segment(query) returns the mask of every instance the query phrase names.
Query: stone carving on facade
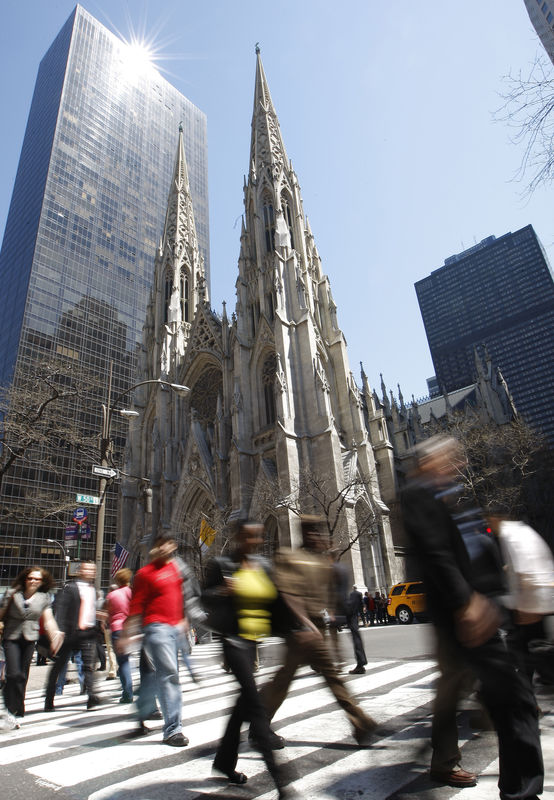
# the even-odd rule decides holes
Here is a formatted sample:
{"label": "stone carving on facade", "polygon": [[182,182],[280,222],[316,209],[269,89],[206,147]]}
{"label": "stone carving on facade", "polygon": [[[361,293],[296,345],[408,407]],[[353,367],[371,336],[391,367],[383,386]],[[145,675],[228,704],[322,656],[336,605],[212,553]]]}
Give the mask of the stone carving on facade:
{"label": "stone carving on facade", "polygon": [[350,372],[348,381],[349,391],[352,398],[357,408],[361,410],[363,406],[362,398],[359,390],[357,385],[351,372]]}
{"label": "stone carving on facade", "polygon": [[278,390],[282,393],[286,393],[288,390],[286,376],[285,372],[283,368],[280,354],[276,351],[275,368],[275,376]]}
{"label": "stone carving on facade", "polygon": [[243,406],[243,401],[242,394],[240,388],[240,383],[238,378],[235,378],[233,395],[232,410],[231,408],[233,414],[237,414],[242,410]]}

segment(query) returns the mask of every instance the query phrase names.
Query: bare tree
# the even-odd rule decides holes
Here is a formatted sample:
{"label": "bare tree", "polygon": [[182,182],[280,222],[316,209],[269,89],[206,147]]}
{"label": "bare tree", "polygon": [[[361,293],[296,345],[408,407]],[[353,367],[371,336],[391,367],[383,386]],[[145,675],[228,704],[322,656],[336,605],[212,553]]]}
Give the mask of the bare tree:
{"label": "bare tree", "polygon": [[485,422],[476,415],[465,412],[451,414],[446,424],[437,424],[435,430],[428,432],[448,432],[461,442],[467,458],[468,467],[459,474],[464,484],[466,497],[485,510],[491,503],[500,504],[511,518],[528,520],[547,540],[553,541],[554,525],[554,506],[552,496],[552,488],[554,476],[554,454],[544,437],[518,417],[502,426],[490,421]]}
{"label": "bare tree", "polygon": [[[338,487],[333,479],[306,468],[301,471],[292,485],[292,491],[285,493],[278,483],[266,480],[264,484],[256,486],[256,504],[262,513],[270,514],[281,508],[291,511],[298,516],[304,513],[317,514],[325,519],[329,537],[339,552],[339,558],[352,548],[355,543],[363,539],[373,538],[377,536],[377,525],[382,512],[373,499],[372,486],[358,474],[346,481],[342,486]],[[346,516],[348,512],[355,514],[356,528],[347,524]]]}
{"label": "bare tree", "polygon": [[515,144],[523,144],[523,154],[520,167],[516,176],[521,181],[525,176],[529,176],[525,193],[530,194],[541,184],[549,185],[554,177],[554,90],[554,70],[551,62],[542,56],[537,56],[528,73],[509,74],[503,78],[507,86],[506,94],[501,95],[503,102],[502,106],[494,112],[494,119],[506,123],[513,133],[512,140]]}
{"label": "bare tree", "polygon": [[16,465],[28,474],[27,488],[23,496],[15,494],[11,485],[11,493],[3,492],[0,513],[5,518],[28,519],[31,512],[39,519],[56,516],[74,505],[74,499],[65,490],[63,479],[59,480],[59,489],[49,492],[33,487],[33,475],[46,471],[53,475],[63,475],[65,462],[71,457],[75,465],[90,465],[98,447],[97,432],[86,429],[83,421],[85,412],[91,410],[92,394],[97,387],[97,381],[78,367],[64,361],[44,360],[16,377],[11,385],[0,390],[0,488],[7,489],[6,482]]}

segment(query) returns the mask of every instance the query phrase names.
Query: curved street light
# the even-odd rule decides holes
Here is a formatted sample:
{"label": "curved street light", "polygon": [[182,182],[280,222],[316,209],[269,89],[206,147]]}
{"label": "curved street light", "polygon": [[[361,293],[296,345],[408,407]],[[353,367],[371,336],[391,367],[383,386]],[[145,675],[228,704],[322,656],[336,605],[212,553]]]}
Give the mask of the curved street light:
{"label": "curved street light", "polygon": [[[160,386],[166,386],[180,396],[187,396],[190,391],[189,387],[160,379],[152,379],[139,381],[118,394],[113,401],[110,401],[111,393],[113,362],[110,362],[107,397],[107,403],[102,405],[103,420],[100,447],[100,461],[101,467],[107,469],[109,465],[109,456],[111,449],[110,429],[115,408],[122,399],[140,386],[151,384],[156,384]],[[101,582],[104,539],[105,511],[105,496],[108,479],[103,475],[99,481],[99,490],[100,504],[98,508],[95,557],[96,567],[96,584],[99,589]],[[121,409],[120,413],[127,417],[136,416],[138,412],[127,409]]]}
{"label": "curved street light", "polygon": [[65,547],[58,541],[53,539],[47,538],[45,542],[51,543],[59,547],[63,553],[64,559],[64,584],[67,580],[67,576],[68,564],[70,561],[70,557]]}

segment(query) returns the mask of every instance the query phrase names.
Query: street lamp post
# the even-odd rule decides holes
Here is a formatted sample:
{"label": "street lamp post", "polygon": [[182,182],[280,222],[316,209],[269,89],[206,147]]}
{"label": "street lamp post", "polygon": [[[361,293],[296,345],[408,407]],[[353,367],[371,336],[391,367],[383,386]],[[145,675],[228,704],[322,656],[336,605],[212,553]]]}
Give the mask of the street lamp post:
{"label": "street lamp post", "polygon": [[[118,403],[127,395],[139,387],[148,384],[154,384],[166,386],[178,394],[185,395],[190,392],[189,387],[169,382],[162,379],[153,379],[141,381],[136,383],[117,395],[115,399],[111,401],[113,363],[110,362],[108,381],[107,402],[102,405],[102,426],[100,446],[100,467],[107,469],[110,465],[110,459],[112,448],[110,433],[113,413]],[[98,508],[95,557],[96,567],[96,584],[99,589],[101,582],[104,541],[105,511],[105,498],[108,481],[107,477],[101,476],[99,482],[99,490],[100,504]],[[121,411],[126,416],[135,416],[138,412]]]}
{"label": "street lamp post", "polygon": [[45,542],[51,543],[59,547],[63,553],[64,561],[64,585],[67,580],[67,576],[68,564],[70,560],[70,557],[67,552],[65,548],[61,543],[56,540],[48,538]]}

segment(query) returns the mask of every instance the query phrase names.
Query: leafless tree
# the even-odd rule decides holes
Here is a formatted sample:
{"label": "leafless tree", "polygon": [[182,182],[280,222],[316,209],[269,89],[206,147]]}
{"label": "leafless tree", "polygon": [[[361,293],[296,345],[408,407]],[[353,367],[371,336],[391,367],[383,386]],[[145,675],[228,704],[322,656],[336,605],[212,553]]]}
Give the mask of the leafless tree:
{"label": "leafless tree", "polygon": [[[554,474],[554,454],[546,439],[518,417],[502,426],[490,421],[485,422],[476,415],[465,412],[451,414],[447,424],[440,424],[440,430],[448,432],[461,442],[469,465],[459,475],[464,484],[466,497],[484,510],[492,503],[500,505],[511,518],[528,520],[547,540],[553,541],[554,525],[554,507],[552,489]],[[438,426],[432,433],[440,431]]]}
{"label": "leafless tree", "polygon": [[549,185],[554,177],[554,89],[554,70],[551,62],[543,56],[537,56],[528,73],[509,74],[503,78],[507,86],[506,93],[501,95],[503,103],[494,113],[494,119],[506,123],[512,132],[512,140],[515,144],[523,145],[523,154],[520,167],[515,177],[519,180],[527,179],[526,193],[531,194],[539,185]]}
{"label": "leafless tree", "polygon": [[[10,386],[0,389],[0,490],[18,464],[30,475],[45,471],[55,475],[64,473],[64,462],[71,456],[76,464],[88,470],[98,449],[97,431],[87,430],[83,422],[84,413],[91,410],[92,394],[97,388],[97,381],[78,367],[63,361],[45,360],[17,376]],[[28,519],[32,512],[39,520],[56,516],[74,505],[74,497],[69,496],[61,479],[59,489],[48,492],[33,487],[30,481],[23,497],[3,492],[0,504],[0,516],[13,519]]]}
{"label": "leafless tree", "polygon": [[[377,533],[377,525],[382,512],[373,499],[373,487],[358,474],[345,482],[340,488],[335,481],[308,468],[301,471],[294,481],[290,492],[285,492],[278,483],[267,480],[262,486],[257,485],[256,504],[261,513],[268,515],[285,508],[298,516],[305,513],[316,514],[325,519],[329,537],[340,558],[358,541],[375,537]],[[354,530],[346,524],[346,515],[349,511],[355,515],[356,525]]]}

